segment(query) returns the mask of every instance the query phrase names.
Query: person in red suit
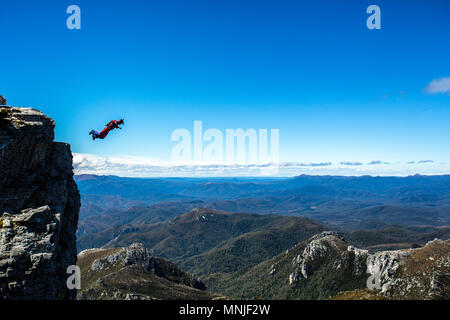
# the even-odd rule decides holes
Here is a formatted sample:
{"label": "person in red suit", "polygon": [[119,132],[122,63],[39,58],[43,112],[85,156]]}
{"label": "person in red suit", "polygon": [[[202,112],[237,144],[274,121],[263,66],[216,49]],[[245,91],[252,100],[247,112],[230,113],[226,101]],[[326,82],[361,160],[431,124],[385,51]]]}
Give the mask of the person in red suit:
{"label": "person in red suit", "polygon": [[97,139],[98,138],[103,139],[107,136],[110,131],[116,128],[121,129],[123,129],[118,125],[124,124],[124,120],[122,119],[118,120],[111,120],[105,127],[100,133],[94,130],[90,130],[92,131],[88,134],[91,135],[92,135],[93,140]]}

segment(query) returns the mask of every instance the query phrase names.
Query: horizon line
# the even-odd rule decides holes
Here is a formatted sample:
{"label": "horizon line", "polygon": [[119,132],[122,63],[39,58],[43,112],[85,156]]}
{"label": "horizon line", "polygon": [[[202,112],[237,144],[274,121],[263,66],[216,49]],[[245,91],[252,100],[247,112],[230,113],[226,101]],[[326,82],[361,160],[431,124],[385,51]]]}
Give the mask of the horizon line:
{"label": "horizon line", "polygon": [[440,174],[419,174],[419,173],[408,175],[366,175],[368,174],[360,175],[352,175],[330,174],[304,174],[289,176],[143,176],[139,177],[133,176],[124,176],[113,174],[111,174],[79,173],[81,174],[74,173],[74,177],[85,176],[111,177],[138,179],[205,179],[224,178],[237,179],[280,179],[284,179],[302,177],[328,177],[359,178],[365,177],[378,178],[398,178],[421,177],[442,177],[449,176],[450,178],[450,173]]}

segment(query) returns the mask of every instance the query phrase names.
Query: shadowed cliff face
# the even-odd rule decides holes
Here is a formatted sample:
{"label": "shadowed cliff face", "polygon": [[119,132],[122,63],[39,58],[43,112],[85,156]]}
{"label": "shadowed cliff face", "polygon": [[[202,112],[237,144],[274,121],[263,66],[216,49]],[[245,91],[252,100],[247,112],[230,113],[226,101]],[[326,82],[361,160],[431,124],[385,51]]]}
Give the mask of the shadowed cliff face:
{"label": "shadowed cliff face", "polygon": [[0,299],[73,299],[76,295],[75,290],[68,290],[66,284],[68,275],[66,271],[68,266],[76,264],[76,232],[80,202],[78,190],[73,178],[72,165],[72,155],[68,143],[53,142],[55,122],[37,110],[25,108],[0,107]]}

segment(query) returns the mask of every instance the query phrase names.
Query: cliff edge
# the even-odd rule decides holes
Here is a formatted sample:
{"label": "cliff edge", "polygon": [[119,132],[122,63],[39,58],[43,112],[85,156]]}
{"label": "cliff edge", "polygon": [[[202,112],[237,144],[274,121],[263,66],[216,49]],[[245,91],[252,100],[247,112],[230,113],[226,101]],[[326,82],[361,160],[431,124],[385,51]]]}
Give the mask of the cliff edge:
{"label": "cliff edge", "polygon": [[54,121],[39,111],[29,108],[19,108],[0,106],[0,299],[75,299],[76,292],[67,288],[67,267],[77,263],[76,236],[80,198],[76,184],[73,178],[72,163],[72,155],[69,144],[54,141]]}

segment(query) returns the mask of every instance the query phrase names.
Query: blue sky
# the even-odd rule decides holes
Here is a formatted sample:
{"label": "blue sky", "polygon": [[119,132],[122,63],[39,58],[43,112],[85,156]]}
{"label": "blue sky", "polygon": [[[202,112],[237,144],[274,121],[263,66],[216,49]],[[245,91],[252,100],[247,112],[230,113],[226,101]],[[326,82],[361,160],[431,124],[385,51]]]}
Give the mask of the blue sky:
{"label": "blue sky", "polygon": [[[318,166],[310,173],[353,174],[373,174],[450,173],[450,126],[450,90],[445,79],[450,77],[450,2],[446,0],[420,1],[255,1],[214,0],[202,1],[21,1],[1,0],[0,38],[3,47],[0,53],[0,92],[14,106],[34,106],[56,120],[56,140],[70,142],[78,161],[91,160],[85,167],[86,171],[136,175],[135,164],[122,159],[135,159],[145,167],[145,161],[170,166],[170,153],[175,143],[170,141],[171,132],[179,127],[193,131],[193,120],[202,120],[204,128],[216,128],[223,131],[227,128],[276,128],[280,130],[280,161],[302,163],[333,163],[326,168]],[[103,141],[92,141],[87,134],[93,128],[100,130],[108,120],[121,117],[126,119],[125,131],[113,132]],[[81,9],[81,30],[67,30],[66,25],[66,7],[76,3]],[[381,30],[367,30],[365,8],[376,3],[381,9]],[[110,157],[120,158],[127,165],[105,172]],[[375,159],[390,163],[374,167],[365,165]],[[286,174],[292,175],[305,172],[295,167]],[[197,175],[194,168],[183,175]],[[156,170],[142,174],[158,175]],[[344,162],[360,163],[364,165],[349,165]],[[160,175],[171,175],[166,170]]]}

